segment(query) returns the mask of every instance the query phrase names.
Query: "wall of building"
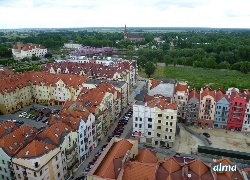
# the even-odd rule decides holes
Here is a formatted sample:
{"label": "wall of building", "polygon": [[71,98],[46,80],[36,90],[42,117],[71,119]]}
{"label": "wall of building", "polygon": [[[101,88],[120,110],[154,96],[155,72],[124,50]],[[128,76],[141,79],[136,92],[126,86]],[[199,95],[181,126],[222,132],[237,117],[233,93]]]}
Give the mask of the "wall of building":
{"label": "wall of building", "polygon": [[224,97],[216,103],[215,113],[214,122],[214,127],[217,128],[223,128],[225,129],[227,125],[228,118],[230,106],[230,103],[227,101],[225,97]]}

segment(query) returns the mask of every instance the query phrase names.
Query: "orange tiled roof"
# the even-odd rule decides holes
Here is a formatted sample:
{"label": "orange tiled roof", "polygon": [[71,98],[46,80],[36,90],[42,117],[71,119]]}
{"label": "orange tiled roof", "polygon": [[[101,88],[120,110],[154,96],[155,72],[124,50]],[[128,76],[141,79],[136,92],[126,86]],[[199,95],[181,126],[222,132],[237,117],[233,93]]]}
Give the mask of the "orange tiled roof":
{"label": "orange tiled roof", "polygon": [[54,143],[57,145],[58,144],[63,133],[67,133],[73,131],[73,129],[61,121],[60,121],[56,123],[51,126],[46,128],[44,131],[37,135],[38,139],[44,139],[48,138]]}
{"label": "orange tiled roof", "polygon": [[146,163],[134,162],[128,162],[128,163],[124,165],[124,171],[122,179],[125,180],[146,180],[144,179],[150,180],[154,180],[156,177],[156,173],[158,166],[157,164]]}
{"label": "orange tiled roof", "polygon": [[198,91],[194,88],[195,89],[192,89],[189,93],[188,99],[190,100],[192,98],[198,98],[196,99],[200,100],[200,95]]}
{"label": "orange tiled roof", "polygon": [[24,44],[22,48],[23,51],[26,51],[31,50],[36,48],[45,49],[45,47],[39,44]]}
{"label": "orange tiled roof", "polygon": [[172,173],[181,169],[183,167],[172,157],[170,157],[170,158],[166,160],[166,161],[161,164],[169,173]]}
{"label": "orange tiled roof", "polygon": [[197,159],[189,163],[189,165],[188,165],[193,172],[200,176],[201,176],[206,173],[206,172],[210,170],[210,169],[204,162],[199,159]]}
{"label": "orange tiled roof", "polygon": [[[6,134],[7,136],[7,133],[10,133],[18,129],[19,128],[16,124],[11,121],[7,121],[7,122],[0,124],[0,138],[4,136]],[[9,131],[11,132],[8,132]]]}
{"label": "orange tiled roof", "polygon": [[203,97],[209,95],[213,97],[214,99],[215,97],[215,93],[212,89],[208,87],[204,87],[203,90],[203,92],[201,94],[201,99],[203,99]]}
{"label": "orange tiled roof", "polygon": [[36,140],[34,140],[30,143],[17,154],[16,155],[15,157],[20,158],[30,158],[39,156],[44,154],[47,153],[55,148],[55,146],[51,144]]}
{"label": "orange tiled roof", "polygon": [[153,89],[154,88],[162,82],[158,80],[152,79],[151,81],[151,85],[150,89]]}
{"label": "orange tiled roof", "polygon": [[138,154],[137,155],[135,159],[136,159],[136,161],[143,163],[157,163],[157,157],[148,149],[144,149]]}
{"label": "orange tiled roof", "polygon": [[6,153],[10,155],[14,155],[17,151],[18,150],[22,147],[22,144],[29,142],[35,138],[37,132],[38,132],[36,128],[28,126],[23,126],[19,128],[11,133],[0,139],[0,146],[4,149]]}
{"label": "orange tiled roof", "polygon": [[188,87],[187,83],[183,84],[185,83],[178,83],[175,88],[175,93],[179,91],[182,91],[187,92],[188,91]]}
{"label": "orange tiled roof", "polygon": [[114,144],[114,145],[108,154],[105,158],[100,165],[98,169],[95,173],[96,176],[99,176],[112,179],[115,179],[115,172],[113,160],[119,158],[124,157],[128,149],[129,151],[132,147],[132,144],[128,141],[126,139],[122,139]]}
{"label": "orange tiled roof", "polygon": [[164,97],[159,97],[155,98],[151,101],[147,102],[147,106],[151,108],[157,107],[158,108],[162,110],[166,109],[170,109],[177,110],[177,104],[172,103],[168,103],[168,100],[163,98]]}

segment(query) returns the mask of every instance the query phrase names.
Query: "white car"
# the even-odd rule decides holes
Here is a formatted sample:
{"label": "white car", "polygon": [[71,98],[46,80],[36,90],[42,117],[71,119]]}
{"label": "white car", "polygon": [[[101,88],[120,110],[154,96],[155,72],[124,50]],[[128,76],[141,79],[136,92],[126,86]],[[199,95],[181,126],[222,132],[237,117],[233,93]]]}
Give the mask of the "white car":
{"label": "white car", "polygon": [[19,117],[23,117],[22,113],[21,115],[20,113]]}

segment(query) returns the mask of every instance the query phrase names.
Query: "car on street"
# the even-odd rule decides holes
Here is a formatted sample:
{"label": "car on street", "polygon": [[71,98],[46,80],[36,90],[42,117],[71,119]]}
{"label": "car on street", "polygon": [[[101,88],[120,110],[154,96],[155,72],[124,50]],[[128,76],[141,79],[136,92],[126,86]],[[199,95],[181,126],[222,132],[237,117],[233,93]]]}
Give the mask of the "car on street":
{"label": "car on street", "polygon": [[108,136],[107,142],[109,142],[113,137],[114,136]]}
{"label": "car on street", "polygon": [[94,165],[90,165],[90,164],[84,168],[85,173],[86,172],[90,171],[93,166]]}
{"label": "car on street", "polygon": [[121,120],[117,123],[120,124],[118,123],[125,125],[129,122],[125,120]]}
{"label": "car on street", "polygon": [[208,138],[210,137],[210,134],[206,132],[204,132],[203,135]]}
{"label": "car on street", "polygon": [[117,135],[119,134],[113,136],[116,137],[120,138],[121,135]]}
{"label": "car on street", "polygon": [[29,119],[31,116],[29,113],[26,117],[26,119]]}

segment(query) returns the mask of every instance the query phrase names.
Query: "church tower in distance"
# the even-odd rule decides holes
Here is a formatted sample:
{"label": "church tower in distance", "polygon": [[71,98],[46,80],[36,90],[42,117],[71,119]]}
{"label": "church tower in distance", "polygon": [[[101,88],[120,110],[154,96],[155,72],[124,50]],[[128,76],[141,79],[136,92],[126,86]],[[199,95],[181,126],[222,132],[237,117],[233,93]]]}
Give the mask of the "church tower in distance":
{"label": "church tower in distance", "polygon": [[124,35],[124,39],[125,41],[128,37],[127,32],[126,25],[125,23]]}

